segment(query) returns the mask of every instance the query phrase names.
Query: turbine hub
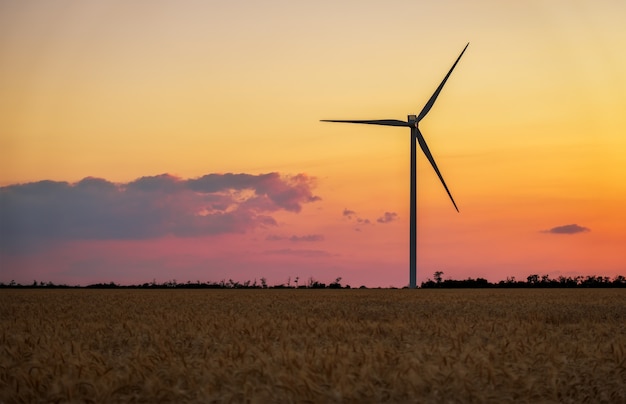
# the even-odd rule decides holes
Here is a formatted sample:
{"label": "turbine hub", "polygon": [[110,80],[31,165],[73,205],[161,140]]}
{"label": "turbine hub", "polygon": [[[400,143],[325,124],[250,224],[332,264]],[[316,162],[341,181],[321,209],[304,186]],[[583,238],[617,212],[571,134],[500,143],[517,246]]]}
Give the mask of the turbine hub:
{"label": "turbine hub", "polygon": [[417,128],[418,126],[417,116],[415,115],[408,115],[408,121],[409,125],[414,127]]}

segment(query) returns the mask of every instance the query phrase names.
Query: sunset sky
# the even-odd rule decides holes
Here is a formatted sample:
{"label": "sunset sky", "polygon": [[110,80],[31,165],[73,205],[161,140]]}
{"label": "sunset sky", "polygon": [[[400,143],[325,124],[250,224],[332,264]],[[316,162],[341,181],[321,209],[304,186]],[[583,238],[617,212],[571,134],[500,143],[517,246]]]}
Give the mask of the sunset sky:
{"label": "sunset sky", "polygon": [[343,285],[400,286],[408,285],[409,131],[404,128],[323,123],[319,119],[403,119],[419,112],[467,42],[469,46],[428,116],[419,125],[461,212],[457,213],[423,154],[418,154],[418,284],[442,270],[445,278],[483,277],[493,281],[536,274],[626,276],[626,29],[624,0],[574,1],[329,1],[105,1],[0,1],[0,282],[48,281],[70,284],[187,281],[253,280],[265,277],[270,285],[311,278],[328,283],[341,276]]}

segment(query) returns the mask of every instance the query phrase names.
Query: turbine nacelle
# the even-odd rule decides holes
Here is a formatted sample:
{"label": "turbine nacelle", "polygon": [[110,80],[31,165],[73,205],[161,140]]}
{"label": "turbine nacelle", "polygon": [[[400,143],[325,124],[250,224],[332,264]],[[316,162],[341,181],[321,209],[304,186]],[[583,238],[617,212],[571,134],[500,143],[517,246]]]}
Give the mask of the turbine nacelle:
{"label": "turbine nacelle", "polygon": [[408,121],[408,126],[417,128],[418,126],[418,124],[417,115],[408,115],[407,119]]}

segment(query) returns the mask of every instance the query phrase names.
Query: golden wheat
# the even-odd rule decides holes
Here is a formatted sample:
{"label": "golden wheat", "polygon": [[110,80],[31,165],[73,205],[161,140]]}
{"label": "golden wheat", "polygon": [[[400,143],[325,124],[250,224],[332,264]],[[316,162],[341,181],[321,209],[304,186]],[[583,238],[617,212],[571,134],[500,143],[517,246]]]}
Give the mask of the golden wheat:
{"label": "golden wheat", "polygon": [[81,401],[106,402],[132,401],[143,402],[522,402],[626,402],[626,290],[582,290],[1,290],[0,297],[0,402]]}

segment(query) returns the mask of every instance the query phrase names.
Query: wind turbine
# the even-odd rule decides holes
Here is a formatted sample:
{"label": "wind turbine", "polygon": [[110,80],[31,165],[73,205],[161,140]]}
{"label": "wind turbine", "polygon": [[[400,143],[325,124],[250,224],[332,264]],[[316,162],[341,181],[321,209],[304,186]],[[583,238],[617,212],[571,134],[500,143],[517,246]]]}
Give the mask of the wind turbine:
{"label": "wind turbine", "polygon": [[426,104],[418,115],[408,115],[407,122],[393,119],[371,120],[322,120],[322,122],[334,122],[363,124],[404,127],[409,127],[411,132],[410,185],[410,278],[409,284],[410,288],[416,288],[416,244],[417,240],[416,211],[416,140],[425,155],[429,161],[440,180],[457,212],[459,211],[457,206],[450,192],[419,128],[419,123],[428,113],[433,106],[443,87],[465,51],[469,45],[468,42],[442,81]]}

